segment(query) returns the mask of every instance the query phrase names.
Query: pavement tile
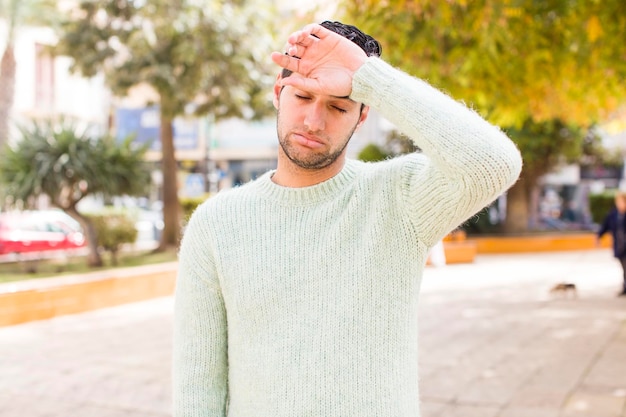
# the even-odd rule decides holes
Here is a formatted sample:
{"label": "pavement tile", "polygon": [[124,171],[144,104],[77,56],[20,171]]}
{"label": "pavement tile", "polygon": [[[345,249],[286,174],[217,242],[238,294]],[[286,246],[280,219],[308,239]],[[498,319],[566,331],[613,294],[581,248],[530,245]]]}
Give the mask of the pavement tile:
{"label": "pavement tile", "polygon": [[567,399],[570,390],[560,387],[524,386],[513,395],[508,406],[511,407],[529,409],[559,409]]}
{"label": "pavement tile", "polygon": [[626,397],[617,395],[613,392],[606,390],[593,390],[589,389],[583,390],[576,390],[567,401],[564,407],[564,415],[569,416],[600,417],[621,417],[626,407]]}
{"label": "pavement tile", "polygon": [[560,412],[558,409],[550,408],[545,409],[541,408],[508,408],[502,412],[496,417],[560,417]]}
{"label": "pavement tile", "polygon": [[427,399],[422,399],[420,406],[421,417],[438,417],[442,416],[442,412],[447,405],[447,403],[429,400]]}
{"label": "pavement tile", "polygon": [[459,402],[497,406],[502,408],[509,402],[516,391],[519,387],[519,381],[511,380],[506,377],[494,377],[475,381],[466,386],[464,390],[459,394],[458,398]]}
{"label": "pavement tile", "polygon": [[473,375],[469,375],[461,373],[457,373],[452,370],[447,370],[436,374],[421,378],[420,389],[420,397],[424,399],[440,401],[446,401],[450,402],[455,400],[463,391],[473,378]]}
{"label": "pavement tile", "polygon": [[454,405],[449,405],[443,409],[440,415],[444,417],[497,417],[500,411],[499,407],[479,405],[463,404],[452,404]]}

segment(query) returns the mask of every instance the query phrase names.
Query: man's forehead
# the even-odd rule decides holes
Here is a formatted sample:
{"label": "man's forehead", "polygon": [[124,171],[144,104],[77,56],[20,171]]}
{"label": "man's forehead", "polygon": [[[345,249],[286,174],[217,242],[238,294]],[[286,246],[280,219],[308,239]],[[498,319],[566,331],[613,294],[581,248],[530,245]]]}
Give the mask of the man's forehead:
{"label": "man's forehead", "polygon": [[353,100],[348,96],[339,96],[324,94],[320,94],[312,92],[302,88],[298,88],[291,86],[285,86],[291,88],[296,92],[297,92],[311,96],[322,97],[334,100],[343,100],[355,103],[357,103]]}

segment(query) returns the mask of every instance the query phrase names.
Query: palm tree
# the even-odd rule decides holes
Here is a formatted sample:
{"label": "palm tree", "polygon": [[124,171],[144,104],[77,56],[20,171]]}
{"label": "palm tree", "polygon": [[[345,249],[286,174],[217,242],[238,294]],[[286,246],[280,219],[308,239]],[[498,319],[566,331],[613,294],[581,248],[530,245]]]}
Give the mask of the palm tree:
{"label": "palm tree", "polygon": [[77,204],[87,196],[101,196],[105,198],[124,195],[143,195],[150,183],[150,171],[145,161],[146,146],[139,147],[129,138],[119,143],[109,136],[92,135],[89,128],[79,128],[76,124],[66,120],[56,122],[47,120],[20,127],[21,137],[13,146],[5,145],[0,155],[0,181],[6,188],[7,194],[18,200],[24,201],[25,205],[40,195],[48,196],[51,204],[61,209],[78,221],[83,228],[90,251],[87,261],[90,266],[102,266],[102,260],[98,250],[97,235],[92,220],[77,209]]}

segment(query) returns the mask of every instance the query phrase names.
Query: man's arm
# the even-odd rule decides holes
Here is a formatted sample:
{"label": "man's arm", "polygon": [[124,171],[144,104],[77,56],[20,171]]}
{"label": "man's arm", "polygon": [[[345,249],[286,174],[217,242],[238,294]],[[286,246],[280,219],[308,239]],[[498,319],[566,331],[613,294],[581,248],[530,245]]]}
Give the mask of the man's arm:
{"label": "man's arm", "polygon": [[206,227],[200,218],[202,210],[197,210],[188,225],[181,246],[179,258],[179,271],[176,285],[175,302],[173,360],[173,417],[224,417],[228,393],[227,378],[228,371],[227,358],[227,335],[225,306],[207,247],[211,238],[203,233]]}
{"label": "man's arm", "polygon": [[407,212],[427,245],[431,245],[468,218],[493,201],[516,181],[521,171],[522,161],[519,151],[510,139],[498,128],[488,123],[475,112],[424,82],[392,67],[378,58],[370,57],[364,65],[354,74],[351,98],[375,108],[405,134],[422,150],[423,154],[412,158],[405,168],[406,183],[402,184],[406,193]]}

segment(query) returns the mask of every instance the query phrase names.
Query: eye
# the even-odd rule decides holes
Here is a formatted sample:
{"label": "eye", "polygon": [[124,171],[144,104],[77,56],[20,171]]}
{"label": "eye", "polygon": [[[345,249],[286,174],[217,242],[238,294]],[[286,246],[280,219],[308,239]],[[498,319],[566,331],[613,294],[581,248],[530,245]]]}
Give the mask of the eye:
{"label": "eye", "polygon": [[310,97],[305,96],[297,94],[295,94],[295,97],[300,100],[310,100]]}
{"label": "eye", "polygon": [[344,109],[336,106],[332,106],[335,110],[343,114],[343,113],[347,113],[347,110]]}

